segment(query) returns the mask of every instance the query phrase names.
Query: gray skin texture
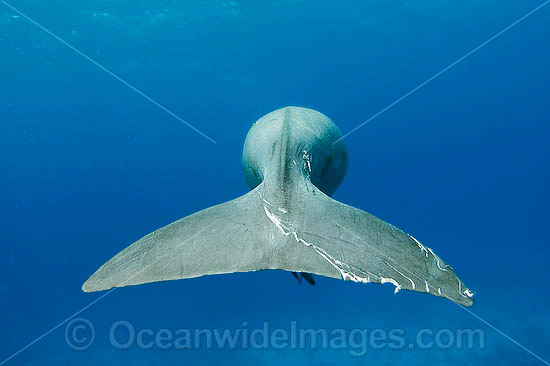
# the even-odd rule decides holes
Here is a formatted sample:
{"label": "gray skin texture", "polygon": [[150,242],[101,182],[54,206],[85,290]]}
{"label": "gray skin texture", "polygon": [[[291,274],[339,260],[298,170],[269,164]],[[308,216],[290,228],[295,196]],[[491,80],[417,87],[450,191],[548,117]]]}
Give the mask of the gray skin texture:
{"label": "gray skin texture", "polygon": [[344,177],[348,162],[348,155],[344,140],[337,141],[342,135],[334,123],[325,115],[309,109],[294,107],[286,107],[265,115],[252,126],[245,141],[242,163],[246,179],[251,188],[250,192],[234,200],[200,211],[149,234],[122,251],[96,271],[82,287],[87,292],[160,281],[197,277],[205,275],[273,269],[301,272],[364,283],[392,283],[396,292],[403,289],[427,293],[447,298],[462,305],[471,306],[473,294],[456,275],[452,268],[428,248],[406,233],[368,213],[344,204],[330,198]]}

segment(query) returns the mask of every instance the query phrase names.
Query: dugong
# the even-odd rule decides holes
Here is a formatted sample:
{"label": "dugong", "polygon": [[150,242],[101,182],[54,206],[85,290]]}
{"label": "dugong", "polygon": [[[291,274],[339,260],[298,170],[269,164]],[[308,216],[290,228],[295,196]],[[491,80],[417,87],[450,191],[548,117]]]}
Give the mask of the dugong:
{"label": "dugong", "polygon": [[153,282],[197,277],[206,275],[274,269],[318,275],[363,283],[393,283],[396,292],[402,289],[412,290],[446,298],[465,306],[473,305],[473,292],[468,289],[451,268],[429,248],[398,228],[366,212],[336,201],[330,197],[344,178],[348,164],[347,148],[338,128],[328,117],[314,110],[296,107],[286,107],[267,114],[254,123],[247,135],[243,152],[242,164],[250,192],[231,201],[203,210],[172,223],[142,238],[122,251],[97,270],[83,285],[83,291],[89,292]]}

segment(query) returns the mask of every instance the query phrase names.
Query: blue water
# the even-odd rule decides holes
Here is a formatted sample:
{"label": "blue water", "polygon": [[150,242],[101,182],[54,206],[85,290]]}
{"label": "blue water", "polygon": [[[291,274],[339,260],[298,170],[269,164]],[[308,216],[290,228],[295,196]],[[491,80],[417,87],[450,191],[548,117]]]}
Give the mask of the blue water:
{"label": "blue water", "polygon": [[[81,284],[103,263],[139,237],[184,216],[244,194],[248,190],[240,165],[242,145],[250,125],[264,114],[286,105],[309,106],[329,116],[345,134],[543,3],[539,0],[509,1],[290,1],[62,1],[10,0],[9,4],[216,141],[212,143],[0,1],[0,314],[0,363],[58,325],[54,330],[7,361],[4,365],[463,365],[544,365],[542,361],[503,335],[499,330],[542,359],[550,360],[550,301],[547,277],[548,262],[550,90],[550,4],[542,8],[347,137],[350,160],[348,174],[333,198],[371,212],[412,234],[446,260],[476,294],[472,311],[487,324],[448,300],[405,290],[394,295],[392,285],[363,285],[317,277],[317,286],[299,285],[288,272],[272,271],[207,277],[124,288],[108,293],[81,293]],[[330,329],[404,330],[408,343],[422,329],[455,333],[461,329],[481,330],[485,344],[471,347],[371,347],[359,357],[352,347],[256,347],[167,349],[132,346],[124,350],[114,347],[108,336],[114,322],[129,321],[136,330],[229,329],[290,328],[293,320],[300,328]],[[69,317],[99,299],[75,317],[87,319],[96,329],[93,345],[77,352],[67,343]],[[92,334],[77,333],[82,340]]]}

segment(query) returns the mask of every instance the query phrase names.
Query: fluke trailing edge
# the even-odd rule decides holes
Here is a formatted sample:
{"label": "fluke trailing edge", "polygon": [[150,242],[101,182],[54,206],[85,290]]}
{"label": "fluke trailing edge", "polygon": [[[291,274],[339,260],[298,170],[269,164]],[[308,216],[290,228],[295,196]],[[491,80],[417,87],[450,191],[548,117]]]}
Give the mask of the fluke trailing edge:
{"label": "fluke trailing edge", "polygon": [[341,203],[330,198],[344,177],[348,161],[347,148],[338,128],[329,118],[313,110],[295,107],[287,107],[268,114],[256,122],[249,131],[245,142],[242,161],[246,179],[252,190],[239,198],[201,211],[179,220],[144,237],[125,249],[97,270],[82,287],[87,292],[152,282],[196,277],[206,275],[272,269],[280,269],[318,275],[364,283],[393,283],[396,292],[402,288],[444,297],[466,306],[473,305],[472,293],[457,276],[452,268],[427,247],[408,234],[366,212]]}

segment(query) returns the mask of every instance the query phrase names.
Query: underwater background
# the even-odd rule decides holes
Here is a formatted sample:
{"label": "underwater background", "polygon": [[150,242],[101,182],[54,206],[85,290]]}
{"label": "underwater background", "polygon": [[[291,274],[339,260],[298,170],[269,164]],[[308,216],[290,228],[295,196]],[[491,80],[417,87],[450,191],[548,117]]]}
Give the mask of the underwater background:
{"label": "underwater background", "polygon": [[[333,197],[391,222],[435,250],[476,294],[472,314],[446,299],[408,291],[393,292],[393,285],[359,284],[316,276],[316,287],[298,283],[289,272],[271,271],[213,276],[122,288],[110,293],[82,293],[81,285],[99,266],[140,237],[189,214],[248,192],[241,167],[242,146],[248,129],[260,116],[288,104],[312,108],[329,116],[345,134],[538,7],[543,1],[462,0],[236,1],[72,1],[0,0],[0,365],[479,365],[544,365],[550,358],[550,298],[548,294],[550,147],[550,4],[541,8],[346,137],[350,160],[347,176]],[[402,347],[358,347],[357,340],[344,347],[207,347],[114,347],[109,336],[114,322],[127,321],[137,330],[218,329],[288,329],[292,326],[320,330],[403,330],[408,343]],[[448,338],[462,328],[480,331],[484,341],[472,347],[450,346],[415,347],[415,336],[422,330],[444,331]],[[44,30],[42,26],[211,138],[213,143]],[[92,344],[79,351],[66,338],[78,334],[77,340],[94,339]],[[72,315],[95,329],[68,329]]]}

